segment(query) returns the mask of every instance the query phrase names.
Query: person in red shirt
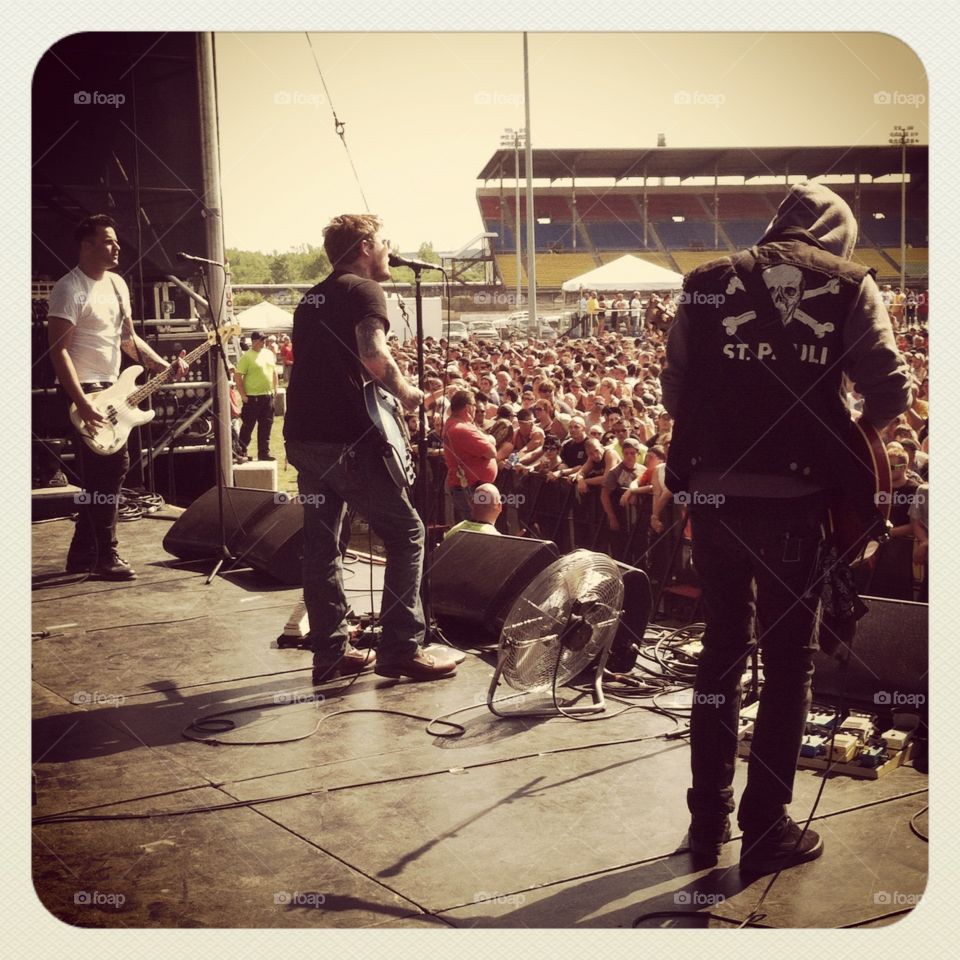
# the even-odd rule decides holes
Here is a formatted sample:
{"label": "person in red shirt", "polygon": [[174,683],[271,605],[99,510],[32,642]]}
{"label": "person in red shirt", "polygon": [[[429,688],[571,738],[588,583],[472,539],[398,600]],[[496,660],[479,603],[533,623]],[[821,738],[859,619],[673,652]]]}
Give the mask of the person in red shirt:
{"label": "person in red shirt", "polygon": [[497,477],[496,440],[473,423],[476,406],[473,394],[466,390],[457,390],[450,399],[450,415],[443,428],[443,450],[447,471],[447,483],[453,499],[455,523],[469,519],[472,494],[479,484],[493,482]]}
{"label": "person in red shirt", "polygon": [[285,382],[289,382],[290,370],[293,364],[293,353],[292,342],[289,336],[282,335],[279,350],[279,359],[281,366],[282,377]]}

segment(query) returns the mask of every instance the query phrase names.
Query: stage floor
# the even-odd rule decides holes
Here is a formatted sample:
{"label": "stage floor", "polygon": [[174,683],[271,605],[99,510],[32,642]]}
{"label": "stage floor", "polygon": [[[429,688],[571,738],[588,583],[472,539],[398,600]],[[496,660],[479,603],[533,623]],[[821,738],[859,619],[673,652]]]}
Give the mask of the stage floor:
{"label": "stage floor", "polygon": [[[750,914],[770,879],[742,882],[737,867],[737,832],[715,868],[695,871],[685,847],[688,742],[656,738],[677,728],[672,720],[639,709],[593,724],[566,719],[497,719],[484,706],[493,657],[469,654],[455,678],[431,683],[394,682],[373,675],[311,687],[309,652],[274,645],[300,592],[270,584],[248,570],[227,569],[207,586],[207,565],[186,565],[165,554],[160,543],[171,521],[151,518],[120,526],[121,549],[140,575],[129,585],[90,581],[60,572],[73,526],[67,519],[33,526],[33,630],[47,632],[33,642],[35,817],[72,812],[88,819],[34,825],[34,884],[47,909],[69,924],[100,927],[629,927],[640,914],[695,909],[741,921]],[[910,819],[927,805],[927,777],[907,765],[876,781],[831,776],[813,822],[826,841],[822,859],[782,873],[763,903],[764,923],[782,928],[890,923],[876,918],[913,905],[926,887],[928,846],[910,831]],[[212,746],[183,739],[182,730],[196,717],[238,707],[254,707],[234,717],[237,729],[205,734],[223,740],[291,742]],[[355,563],[347,582],[354,611],[370,610],[370,578],[378,602],[383,567]],[[805,820],[822,780],[816,771],[798,772],[792,816]],[[426,720],[465,707],[476,707],[456,717],[467,729],[458,740],[426,734]],[[672,920],[673,926],[728,926],[702,916]],[[747,772],[741,760],[735,781],[740,792]],[[461,635],[450,640],[465,647],[477,638]]]}

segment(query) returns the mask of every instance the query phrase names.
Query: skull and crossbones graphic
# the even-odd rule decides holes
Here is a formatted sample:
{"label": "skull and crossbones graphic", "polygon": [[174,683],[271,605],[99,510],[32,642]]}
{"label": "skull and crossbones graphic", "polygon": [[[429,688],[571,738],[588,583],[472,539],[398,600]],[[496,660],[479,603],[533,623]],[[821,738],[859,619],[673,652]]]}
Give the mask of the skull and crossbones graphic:
{"label": "skull and crossbones graphic", "polygon": [[834,278],[824,286],[810,291],[805,291],[803,274],[799,268],[789,264],[779,264],[763,270],[762,276],[785,327],[795,319],[812,329],[819,339],[835,329],[834,324],[829,322],[822,324],[805,312],[798,308],[801,300],[827,293],[838,293],[840,283]]}

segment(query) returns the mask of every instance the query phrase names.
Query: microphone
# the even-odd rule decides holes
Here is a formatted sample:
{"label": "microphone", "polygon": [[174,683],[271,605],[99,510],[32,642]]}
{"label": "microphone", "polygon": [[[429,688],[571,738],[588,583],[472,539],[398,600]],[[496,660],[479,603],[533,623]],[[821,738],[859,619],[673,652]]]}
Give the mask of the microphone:
{"label": "microphone", "polygon": [[196,256],[180,251],[176,253],[176,258],[181,261],[190,261],[214,265],[223,267],[223,263],[218,261]]}
{"label": "microphone", "polygon": [[442,270],[442,265],[419,260],[405,258],[395,253],[391,252],[388,258],[388,262],[391,267],[407,267],[416,271],[427,269]]}

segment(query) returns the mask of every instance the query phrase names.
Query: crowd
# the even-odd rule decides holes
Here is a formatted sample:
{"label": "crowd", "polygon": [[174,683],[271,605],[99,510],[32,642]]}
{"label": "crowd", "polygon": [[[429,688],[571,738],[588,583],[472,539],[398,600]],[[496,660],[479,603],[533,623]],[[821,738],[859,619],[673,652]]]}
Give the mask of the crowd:
{"label": "crowd", "polygon": [[637,337],[646,329],[665,331],[675,312],[676,306],[669,292],[662,297],[655,292],[648,299],[642,299],[640,291],[634,291],[632,295],[617,292],[608,297],[603,292],[591,291],[581,291],[578,302],[576,331],[581,337],[603,336],[608,332],[616,334],[622,331],[626,335]]}
{"label": "crowd", "polygon": [[[438,490],[445,484],[453,503],[454,523],[469,518],[470,492],[485,483],[495,483],[507,506],[496,522],[501,531],[529,533],[556,540],[562,549],[584,546],[645,567],[657,581],[682,577],[689,558],[680,510],[664,483],[664,462],[670,448],[672,421],[661,401],[660,377],[672,310],[668,299],[652,298],[635,314],[624,297],[616,296],[603,319],[588,305],[583,313],[595,334],[556,341],[448,342],[426,338],[424,374],[426,391],[438,398],[429,415],[427,442]],[[926,596],[928,361],[926,295],[904,296],[902,311],[890,311],[899,346],[913,370],[915,398],[911,409],[889,425],[884,436],[896,486],[891,497],[892,539],[877,552],[866,593],[910,599]],[[416,378],[416,345],[390,340],[402,373]],[[847,400],[854,417],[860,400],[851,384]],[[407,421],[414,443],[418,438],[418,417],[412,414]],[[626,301],[628,324],[619,312]],[[450,442],[451,430],[462,439]]]}
{"label": "crowd", "polygon": [[[495,483],[507,508],[498,513],[497,526],[503,532],[530,534],[555,540],[563,550],[582,546],[606,551],[616,558],[645,567],[658,582],[683,576],[690,552],[682,549],[689,531],[677,528],[681,515],[664,483],[664,465],[670,447],[672,422],[661,401],[660,373],[665,361],[665,344],[675,307],[670,296],[583,293],[573,334],[558,341],[469,341],[454,343],[428,337],[424,345],[424,382],[427,393],[437,398],[428,415],[428,441],[439,516],[444,517],[444,488],[452,503],[453,523],[469,520],[472,493],[483,484]],[[927,293],[881,286],[900,349],[913,370],[915,399],[912,408],[889,425],[883,436],[895,481],[891,501],[892,539],[877,551],[866,592],[903,599],[926,598],[928,415]],[[265,336],[262,347],[273,352],[280,379],[288,379],[293,360],[290,337]],[[416,344],[390,337],[391,348],[403,375],[416,380]],[[411,414],[407,421],[413,444],[418,443],[419,417]],[[854,417],[861,401],[851,384],[847,400]]]}

